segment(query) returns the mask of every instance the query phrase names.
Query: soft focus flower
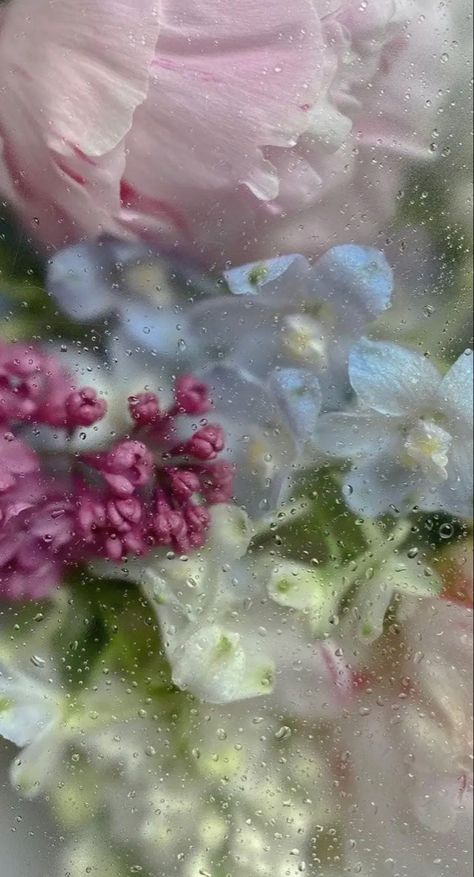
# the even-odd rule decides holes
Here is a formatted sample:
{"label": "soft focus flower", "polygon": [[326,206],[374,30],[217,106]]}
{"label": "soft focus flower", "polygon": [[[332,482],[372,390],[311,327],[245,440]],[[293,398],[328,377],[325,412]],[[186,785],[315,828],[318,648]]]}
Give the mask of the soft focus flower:
{"label": "soft focus flower", "polygon": [[338,606],[343,587],[334,585],[329,572],[326,579],[309,566],[276,559],[274,553],[251,547],[252,527],[246,514],[234,506],[224,505],[214,513],[206,545],[202,550],[179,561],[150,556],[141,566],[129,565],[128,576],[139,581],[159,620],[165,649],[175,685],[210,703],[224,703],[272,694],[272,702],[287,713],[327,719],[350,705],[355,695],[357,662],[353,663],[333,639],[331,619]]}
{"label": "soft focus flower", "polygon": [[443,62],[451,41],[450,8],[427,0],[345,0],[341,4],[320,0],[271,1],[263,10],[251,0],[240,3],[238,18],[232,1],[190,0],[88,1],[79,8],[73,0],[64,0],[46,27],[48,0],[13,0],[0,12],[1,79],[5,86],[0,102],[0,188],[49,245],[62,245],[84,235],[95,238],[102,233],[160,239],[198,253],[205,259],[252,258],[302,247],[310,253],[327,245],[344,221],[348,236],[368,239],[394,209],[403,156],[426,156],[434,119],[452,66]]}
{"label": "soft focus flower", "polygon": [[3,473],[0,479],[0,597],[12,599],[42,599],[60,584],[68,566],[103,556],[118,563],[129,554],[141,555],[157,547],[167,547],[182,553],[203,546],[209,524],[209,505],[231,500],[233,473],[230,464],[218,459],[226,444],[224,429],[211,420],[193,428],[188,416],[201,415],[210,407],[208,386],[189,375],[180,375],[171,391],[173,402],[164,406],[156,394],[149,395],[121,399],[128,412],[128,427],[122,439],[116,430],[110,430],[105,447],[86,452],[76,451],[88,434],[76,431],[83,426],[93,432],[106,415],[107,405],[94,387],[76,388],[74,379],[56,356],[45,356],[39,348],[12,343],[1,346],[4,378],[0,392],[3,403]]}
{"label": "soft focus flower", "polygon": [[386,640],[384,650],[378,655],[378,674],[385,669],[389,678],[376,685],[364,708],[345,726],[341,744],[347,751],[347,773],[348,831],[355,842],[347,841],[347,854],[354,870],[365,873],[375,868],[378,876],[410,874],[431,877],[434,873],[449,874],[454,862],[457,874],[468,875],[472,861],[472,614],[469,609],[440,600],[405,598],[401,604],[406,617],[396,636]]}
{"label": "soft focus flower", "polygon": [[[109,418],[102,422],[111,425],[121,389],[114,377],[115,369],[135,393],[151,383],[165,391],[174,375],[190,371],[208,386],[213,402],[213,415],[225,429],[227,459],[235,466],[234,496],[252,514],[273,508],[287,491],[292,471],[302,464],[314,440],[319,409],[342,405],[350,389],[347,373],[347,352],[366,326],[390,306],[393,281],[391,269],[380,250],[352,245],[334,247],[312,265],[299,254],[237,267],[226,272],[227,289],[222,282],[213,284],[186,263],[136,247],[105,240],[99,244],[67,248],[52,259],[48,274],[48,287],[65,312],[83,320],[118,317],[113,343],[108,341],[112,378],[108,388],[107,374],[102,363],[81,370],[89,382],[91,373],[101,383],[109,401]],[[190,414],[201,404],[199,382],[185,403]],[[136,403],[131,416],[142,417]],[[185,384],[179,388],[183,408]],[[104,433],[88,432],[92,438]]]}
{"label": "soft focus flower", "polygon": [[48,478],[36,471],[19,480],[15,487],[0,496],[0,598],[14,600],[41,600],[60,584],[66,563],[70,560],[74,529],[72,514],[73,510],[65,480]]}
{"label": "soft focus flower", "polygon": [[473,358],[470,350],[463,353],[443,378],[426,357],[393,344],[364,339],[352,350],[349,360],[349,376],[359,404],[354,412],[327,414],[318,423],[318,444],[329,454],[353,459],[355,463],[346,481],[347,504],[362,515],[374,516],[415,506],[428,510],[443,509],[455,515],[470,517],[472,513],[472,383]]}

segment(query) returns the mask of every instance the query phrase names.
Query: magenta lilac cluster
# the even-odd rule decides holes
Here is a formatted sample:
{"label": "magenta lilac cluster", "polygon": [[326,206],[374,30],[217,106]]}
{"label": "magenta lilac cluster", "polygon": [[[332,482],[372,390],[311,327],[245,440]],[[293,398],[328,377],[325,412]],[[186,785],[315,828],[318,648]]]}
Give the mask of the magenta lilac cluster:
{"label": "magenta lilac cluster", "polygon": [[[94,425],[106,416],[106,404],[92,388],[77,388],[55,357],[44,353],[40,348],[18,343],[1,343],[0,348],[0,454],[0,596],[19,599],[41,599],[60,583],[66,567],[102,557],[118,563],[130,556],[142,555],[161,546],[182,554],[203,545],[209,523],[209,505],[230,500],[232,493],[232,467],[218,458],[226,443],[222,427],[208,423],[205,416],[212,407],[206,384],[187,374],[175,380],[173,405],[162,409],[159,398],[151,392],[140,392],[128,399],[130,433],[119,438],[114,435],[109,446],[97,452],[77,453],[76,430]],[[54,447],[41,445],[44,426],[64,438]],[[182,426],[188,426],[190,417],[200,418],[186,438],[182,438]]]}

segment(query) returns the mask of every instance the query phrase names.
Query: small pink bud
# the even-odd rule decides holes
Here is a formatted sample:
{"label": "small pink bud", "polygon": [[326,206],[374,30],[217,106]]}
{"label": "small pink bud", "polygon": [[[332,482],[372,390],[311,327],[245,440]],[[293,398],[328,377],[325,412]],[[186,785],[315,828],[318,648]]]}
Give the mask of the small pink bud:
{"label": "small pink bud", "polygon": [[158,399],[156,395],[152,393],[147,393],[143,392],[129,397],[128,402],[130,414],[135,423],[140,426],[146,426],[151,425],[157,422],[160,416],[160,412]]}
{"label": "small pink bud", "polygon": [[112,499],[107,502],[106,508],[108,521],[112,528],[120,532],[128,532],[143,519],[143,510],[142,505],[137,497],[129,497],[122,499]]}
{"label": "small pink bud", "polygon": [[180,500],[187,500],[195,493],[200,492],[201,484],[199,476],[194,471],[183,469],[170,469],[167,473],[170,480],[171,492]]}
{"label": "small pink bud", "polygon": [[234,467],[230,463],[222,461],[214,464],[202,470],[201,481],[201,491],[208,503],[213,504],[227,502],[232,498],[234,471]]}
{"label": "small pink bud", "polygon": [[101,419],[105,414],[107,406],[105,401],[99,398],[95,389],[86,387],[70,393],[65,402],[67,425],[72,427],[79,426],[90,426]]}
{"label": "small pink bud", "polygon": [[181,376],[176,380],[174,393],[176,402],[177,412],[193,415],[205,414],[210,408],[210,402],[207,384],[198,380],[193,375]]}
{"label": "small pink bud", "polygon": [[130,496],[136,488],[149,482],[152,476],[154,465],[153,455],[143,443],[136,441],[126,440],[121,442],[112,450],[106,454],[99,468],[110,487],[118,496],[125,497]]}
{"label": "small pink bud", "polygon": [[186,454],[203,461],[215,459],[225,446],[223,429],[219,426],[208,425],[199,430],[189,439],[183,444],[174,449],[174,454]]}

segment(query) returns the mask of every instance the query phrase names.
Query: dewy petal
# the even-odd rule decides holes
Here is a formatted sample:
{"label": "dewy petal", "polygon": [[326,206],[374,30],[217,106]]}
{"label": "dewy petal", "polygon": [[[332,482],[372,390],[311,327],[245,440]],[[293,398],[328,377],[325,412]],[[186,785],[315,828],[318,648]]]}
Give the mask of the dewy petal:
{"label": "dewy petal", "polygon": [[[34,111],[35,124],[42,127],[46,141],[56,153],[73,156],[75,150],[91,157],[102,156],[111,151],[123,138],[129,129],[134,111],[148,94],[149,70],[154,54],[160,26],[157,0],[63,0],[53,3],[48,0],[16,0],[7,7],[0,35],[1,57],[1,80],[10,93],[11,106],[24,107],[27,113]],[[8,120],[11,130],[15,129],[15,114]]]}
{"label": "dewy petal", "polygon": [[455,440],[450,451],[446,481],[433,487],[427,485],[419,505],[426,510],[443,510],[453,515],[468,519],[472,518],[473,514],[473,441],[466,436],[461,439]]}
{"label": "dewy petal", "polygon": [[[473,424],[473,384],[474,380],[473,373],[473,363],[474,357],[471,350],[465,350],[451,367],[441,382],[440,393],[443,404],[456,419],[461,421],[458,426],[472,434]],[[458,432],[455,422],[451,431]]]}
{"label": "dewy petal", "polygon": [[[272,687],[273,671],[273,664],[264,654],[247,656],[240,634],[216,625],[201,626],[178,646],[168,653],[172,669],[172,678],[176,685],[211,703],[225,703],[250,698],[269,693]],[[258,644],[252,651],[258,651]]]}
{"label": "dewy petal", "polygon": [[363,517],[374,518],[386,513],[402,511],[411,498],[413,506],[417,498],[419,484],[416,475],[393,462],[392,456],[381,455],[375,460],[361,463],[360,467],[353,467],[346,478],[344,492],[346,503],[355,513]]}
{"label": "dewy petal", "polygon": [[419,411],[432,407],[440,382],[439,374],[433,365],[421,355],[395,344],[363,339],[351,349],[349,357],[349,373],[351,384],[362,404],[383,414],[400,415],[412,415]]}
{"label": "dewy petal", "polygon": [[0,667],[0,735],[19,746],[24,746],[32,742],[56,717],[58,713],[58,706],[51,693],[38,684],[38,680],[31,678],[9,666],[1,662]]}
{"label": "dewy petal", "polygon": [[311,371],[295,368],[286,368],[279,370],[275,370],[269,377],[269,387],[282,410],[286,415],[290,428],[299,440],[305,441],[313,438],[316,430],[318,417],[322,402],[322,395],[318,379]]}
{"label": "dewy petal", "polygon": [[312,284],[317,297],[333,302],[343,319],[347,310],[351,313],[355,308],[368,320],[373,319],[389,307],[393,288],[393,273],[383,253],[377,249],[349,244],[334,247],[327,251],[317,262],[312,273]]}
{"label": "dewy petal", "polygon": [[396,451],[398,444],[396,425],[389,417],[375,413],[342,413],[336,412],[322,415],[319,419],[315,439],[315,446],[333,456],[342,458],[367,459],[389,454],[390,450]]}
{"label": "dewy petal", "polygon": [[134,112],[147,93],[150,63],[153,57],[159,26],[155,12],[156,0],[89,0],[79,4],[72,0],[51,3],[47,0],[17,0],[6,7],[0,32],[0,136],[0,189],[49,247],[62,246],[86,233],[92,238],[107,233],[124,234],[118,222],[121,208],[120,184],[125,168],[124,136],[129,129]]}
{"label": "dewy petal", "polygon": [[111,268],[107,252],[97,244],[89,243],[65,248],[55,254],[49,262],[47,276],[47,289],[54,297],[63,312],[74,319],[81,320],[93,320],[110,310],[113,306],[112,278],[110,274]]}
{"label": "dewy petal", "polygon": [[320,89],[323,73],[320,52],[324,45],[319,17],[310,0],[296,0],[290,5],[282,0],[272,0],[264,6],[252,0],[240,0],[237,16],[235,0],[163,0],[160,16],[161,29],[152,70],[153,80],[148,101],[138,110],[128,143],[127,182],[138,192],[172,205],[193,200],[198,204],[199,192],[226,190],[246,186],[258,200],[273,199],[278,193],[278,175],[262,151],[267,146],[287,147],[293,145],[308,123],[302,106],[315,98]]}
{"label": "dewy petal", "polygon": [[302,298],[306,297],[309,268],[309,264],[305,258],[297,254],[292,254],[242,265],[224,272],[224,277],[233,295],[251,295],[262,294],[282,299],[285,304],[294,303]]}

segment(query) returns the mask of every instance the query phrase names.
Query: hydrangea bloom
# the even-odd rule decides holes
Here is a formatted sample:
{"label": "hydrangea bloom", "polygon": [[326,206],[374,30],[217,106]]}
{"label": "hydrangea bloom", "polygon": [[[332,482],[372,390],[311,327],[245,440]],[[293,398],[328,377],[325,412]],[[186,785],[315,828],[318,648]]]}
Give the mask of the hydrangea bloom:
{"label": "hydrangea bloom", "polygon": [[327,453],[355,460],[346,482],[346,494],[349,505],[362,515],[376,516],[389,511],[406,510],[415,505],[426,510],[442,509],[456,515],[470,517],[472,513],[472,390],[473,358],[470,350],[463,353],[443,378],[432,363],[422,355],[392,344],[364,340],[355,346],[349,357],[349,373],[352,386],[357,396],[358,406],[353,412],[326,414],[318,423],[318,443]]}
{"label": "hydrangea bloom", "polygon": [[0,100],[0,188],[49,245],[60,245],[84,235],[95,237],[102,232],[166,239],[212,258],[261,256],[263,250],[294,249],[292,221],[301,227],[303,208],[316,211],[306,216],[309,253],[328,243],[347,211],[348,186],[362,198],[352,197],[351,236],[368,237],[393,204],[403,155],[425,155],[449,64],[443,66],[443,53],[452,40],[449,10],[427,0],[371,0],[362,6],[358,1],[298,0],[291,4],[273,0],[263,10],[251,0],[242,1],[237,22],[231,0],[215,3],[205,0],[88,1],[79,8],[73,0],[64,0],[46,27],[48,0],[13,0],[0,10],[1,80],[6,84]]}

